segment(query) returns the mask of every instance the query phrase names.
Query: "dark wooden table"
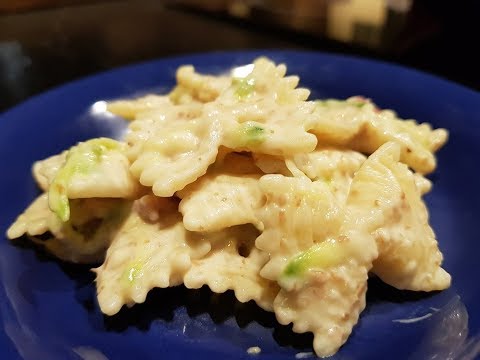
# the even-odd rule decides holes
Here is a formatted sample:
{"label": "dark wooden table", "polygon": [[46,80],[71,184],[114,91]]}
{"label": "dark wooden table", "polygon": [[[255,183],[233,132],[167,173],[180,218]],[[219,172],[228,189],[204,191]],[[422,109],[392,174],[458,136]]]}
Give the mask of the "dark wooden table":
{"label": "dark wooden table", "polygon": [[[216,2],[218,6],[206,9],[201,6],[192,6],[180,1],[138,0],[104,1],[0,14],[0,112],[44,90],[87,75],[119,66],[156,58],[186,53],[233,49],[272,48],[306,49],[358,55],[394,62],[423,70],[479,90],[480,86],[479,57],[476,50],[480,33],[478,22],[478,1],[436,1],[416,0],[407,12],[398,12],[398,5],[409,1],[387,1],[390,7],[382,25],[372,26],[369,19],[356,21],[354,31],[348,39],[341,39],[327,28],[337,23],[324,12],[329,1],[313,0],[323,4],[323,8],[318,8],[318,18],[308,15],[308,8],[296,17],[281,8],[251,8],[247,15],[240,9],[232,7],[233,1]],[[306,4],[305,0],[298,3]]]}

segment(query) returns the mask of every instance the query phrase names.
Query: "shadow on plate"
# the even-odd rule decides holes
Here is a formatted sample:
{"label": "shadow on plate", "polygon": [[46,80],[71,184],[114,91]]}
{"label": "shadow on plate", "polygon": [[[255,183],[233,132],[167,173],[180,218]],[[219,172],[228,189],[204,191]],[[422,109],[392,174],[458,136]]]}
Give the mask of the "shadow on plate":
{"label": "shadow on plate", "polygon": [[205,314],[209,317],[214,324],[221,324],[233,318],[239,328],[244,328],[253,322],[273,330],[273,338],[280,346],[291,347],[297,349],[311,349],[313,334],[297,334],[292,331],[292,327],[278,324],[273,313],[263,310],[252,301],[243,304],[236,299],[232,290],[221,294],[212,293],[207,286],[197,289],[188,289],[182,286],[164,289],[153,289],[148,295],[145,303],[136,305],[131,308],[123,307],[119,313],[113,316],[104,316],[105,328],[109,331],[121,332],[130,327],[135,327],[144,331],[148,330],[153,322],[159,320],[166,322],[173,321],[176,313],[180,308],[184,308],[189,318],[195,318]]}
{"label": "shadow on plate", "polygon": [[371,304],[378,302],[402,303],[418,301],[432,297],[440,291],[425,292],[417,291],[399,290],[385,283],[375,276],[370,276],[368,281],[367,302],[367,307]]}

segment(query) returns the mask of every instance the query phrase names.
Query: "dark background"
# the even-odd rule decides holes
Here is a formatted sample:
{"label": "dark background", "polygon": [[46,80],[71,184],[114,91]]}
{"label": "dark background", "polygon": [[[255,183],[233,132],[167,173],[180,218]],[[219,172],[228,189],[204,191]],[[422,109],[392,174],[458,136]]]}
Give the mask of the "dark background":
{"label": "dark background", "polygon": [[480,1],[362,0],[255,0],[172,1],[134,0],[112,1],[12,1],[0,0],[0,111],[15,105],[33,95],[52,87],[87,75],[119,66],[156,58],[188,53],[230,49],[275,48],[315,50],[357,55],[406,65],[446,78],[480,91],[480,77],[478,48],[480,31]]}

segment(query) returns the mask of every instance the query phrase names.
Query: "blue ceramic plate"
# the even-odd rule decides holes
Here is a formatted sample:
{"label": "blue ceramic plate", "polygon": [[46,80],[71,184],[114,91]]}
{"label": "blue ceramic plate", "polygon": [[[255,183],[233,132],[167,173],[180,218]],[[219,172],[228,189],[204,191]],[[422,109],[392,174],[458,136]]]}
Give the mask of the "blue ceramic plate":
{"label": "blue ceramic plate", "polygon": [[[372,98],[380,107],[396,109],[401,117],[418,119],[450,130],[450,142],[438,153],[439,167],[432,177],[434,189],[426,198],[431,214],[431,222],[438,236],[440,246],[445,255],[444,267],[453,275],[453,286],[446,291],[430,294],[397,291],[374,280],[369,283],[368,304],[346,345],[338,353],[333,359],[473,359],[480,351],[480,330],[479,231],[480,199],[478,187],[480,143],[480,94],[458,85],[413,70],[374,61],[318,53],[283,51],[215,53],[171,58],[118,69],[66,85],[36,97],[0,115],[0,220],[1,310],[0,359],[189,359],[290,359],[312,357],[311,336],[294,334],[290,327],[277,325],[274,316],[252,305],[237,303],[232,294],[213,295],[206,289],[191,291],[182,287],[152,291],[145,302],[110,318],[102,316],[96,303],[94,277],[88,268],[58,262],[27,244],[13,245],[3,236],[8,226],[38,193],[29,171],[32,162],[58,152],[84,139],[100,136],[115,136],[126,127],[121,119],[102,116],[98,101],[138,95],[153,91],[166,92],[174,83],[175,68],[190,62],[201,72],[220,73],[234,66],[249,63],[261,53],[288,65],[289,73],[300,75],[302,85],[312,89],[312,97],[329,97],[344,98],[357,94]],[[247,348],[259,345],[262,354],[248,355]],[[419,318],[417,322],[401,322],[397,320]]]}

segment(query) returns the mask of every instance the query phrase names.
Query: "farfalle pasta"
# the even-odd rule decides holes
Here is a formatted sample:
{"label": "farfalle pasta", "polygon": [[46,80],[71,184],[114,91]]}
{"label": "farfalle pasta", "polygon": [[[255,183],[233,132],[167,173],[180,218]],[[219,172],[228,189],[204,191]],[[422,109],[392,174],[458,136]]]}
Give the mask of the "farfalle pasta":
{"label": "farfalle pasta", "polygon": [[177,84],[169,94],[152,94],[135,99],[123,99],[107,103],[109,111],[131,122],[123,139],[98,138],[78,143],[61,153],[35,163],[31,171],[42,193],[9,228],[7,235],[11,240],[26,235],[59,259],[95,265],[98,302],[102,313],[113,315],[123,307],[144,302],[151,289],[182,285],[192,289],[207,286],[217,294],[231,289],[240,302],[254,301],[263,309],[274,312],[279,323],[292,324],[295,332],[313,332],[313,348],[319,357],[331,356],[346,342],[366,305],[367,279],[372,273],[395,288],[419,291],[442,290],[450,286],[451,277],[441,266],[443,257],[428,219],[428,211],[421,197],[433,186],[424,175],[434,171],[436,164],[435,152],[447,141],[448,131],[397,117],[393,111],[380,109],[369,99],[357,96],[344,100],[327,99],[310,101],[308,89],[298,88],[299,77],[286,75],[286,66],[260,57],[251,64],[234,69],[231,74],[200,74],[189,64],[177,70]]}

